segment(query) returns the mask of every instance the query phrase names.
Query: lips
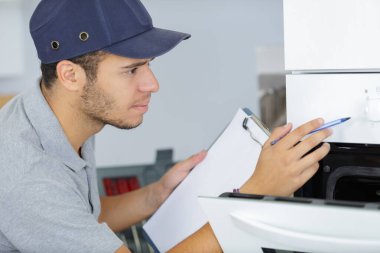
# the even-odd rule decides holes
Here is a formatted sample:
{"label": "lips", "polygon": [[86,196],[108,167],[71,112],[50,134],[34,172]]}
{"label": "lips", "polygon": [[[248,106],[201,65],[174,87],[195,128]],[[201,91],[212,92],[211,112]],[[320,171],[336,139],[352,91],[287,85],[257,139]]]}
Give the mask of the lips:
{"label": "lips", "polygon": [[132,106],[132,108],[137,109],[139,111],[144,113],[144,112],[148,111],[150,101],[149,100],[145,100],[147,101],[140,102]]}
{"label": "lips", "polygon": [[148,105],[144,105],[146,106],[133,106],[133,109],[137,110],[139,113],[143,113],[147,112],[149,108]]}
{"label": "lips", "polygon": [[145,107],[149,106],[150,101],[148,100],[146,101],[145,101],[138,103],[132,106],[135,107]]}

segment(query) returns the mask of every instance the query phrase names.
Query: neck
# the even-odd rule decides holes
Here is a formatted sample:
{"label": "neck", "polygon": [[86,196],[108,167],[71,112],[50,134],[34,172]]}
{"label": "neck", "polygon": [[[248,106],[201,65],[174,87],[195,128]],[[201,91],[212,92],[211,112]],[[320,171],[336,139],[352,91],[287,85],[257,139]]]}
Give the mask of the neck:
{"label": "neck", "polygon": [[59,122],[69,142],[77,153],[80,155],[80,150],[82,146],[86,140],[100,131],[105,125],[99,122],[95,122],[86,116],[82,114],[80,110],[78,101],[68,99],[70,96],[67,94],[59,94],[59,95],[52,91],[47,89],[44,85],[41,85],[42,94],[43,94],[46,100]]}

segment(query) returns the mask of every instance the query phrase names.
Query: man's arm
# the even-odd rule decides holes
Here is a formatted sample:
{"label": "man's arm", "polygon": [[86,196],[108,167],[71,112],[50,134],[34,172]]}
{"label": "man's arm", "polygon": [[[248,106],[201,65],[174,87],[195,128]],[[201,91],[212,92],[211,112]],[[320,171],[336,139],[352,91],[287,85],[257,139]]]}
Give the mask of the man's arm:
{"label": "man's arm", "polygon": [[121,231],[143,220],[148,217],[158,208],[161,203],[159,197],[162,191],[158,182],[156,182],[140,189],[127,193],[115,196],[105,197],[101,197],[101,213],[99,217],[99,222],[106,222],[111,229],[116,232]]}
{"label": "man's arm", "polygon": [[222,249],[217,240],[209,223],[205,225],[192,235],[187,238],[183,241],[167,252],[169,253],[192,253],[190,252],[199,253],[221,253]]}
{"label": "man's arm", "polygon": [[[325,139],[332,134],[331,130],[327,129],[316,133],[303,140],[302,139],[312,131],[322,125],[324,122],[319,119],[308,122],[290,133],[292,127],[289,123],[286,126],[275,129],[270,137],[264,145],[254,172],[252,176],[246,181],[240,189],[241,193],[261,194],[283,196],[288,196],[292,194],[315,174],[319,166],[317,162],[327,155],[330,149],[328,144],[325,144],[308,154],[307,153],[318,145]],[[189,253],[211,253],[223,252],[209,224],[206,225],[170,250],[169,253],[180,253],[184,252]],[[271,146],[271,142],[283,137],[277,144]]]}
{"label": "man's arm", "polygon": [[120,247],[115,253],[131,253],[129,249],[124,245]]}
{"label": "man's arm", "polygon": [[140,189],[135,191],[116,196],[101,198],[101,213],[99,217],[99,222],[106,222],[111,229],[116,232],[121,231],[143,220],[153,214],[174,189],[190,172],[197,164],[203,160],[206,155],[205,150],[179,163],[174,166],[158,181]]}

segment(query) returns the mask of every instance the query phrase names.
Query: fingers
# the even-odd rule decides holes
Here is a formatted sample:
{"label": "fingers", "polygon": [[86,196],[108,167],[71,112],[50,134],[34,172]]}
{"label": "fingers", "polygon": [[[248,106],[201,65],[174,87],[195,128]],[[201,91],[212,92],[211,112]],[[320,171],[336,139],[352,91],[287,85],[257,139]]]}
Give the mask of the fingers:
{"label": "fingers", "polygon": [[318,171],[319,167],[319,163],[315,163],[313,164],[302,172],[299,177],[299,184],[297,188],[297,189],[301,187]]}
{"label": "fingers", "polygon": [[[302,168],[306,168],[302,170],[301,169],[300,175],[308,179],[303,182],[305,182],[316,172],[312,173],[313,169],[310,170],[312,171],[307,171],[311,168],[327,155],[330,150],[330,144],[326,143],[323,144],[323,145],[311,153],[304,157],[299,161],[299,167]],[[307,178],[310,174],[312,175],[308,178]]]}
{"label": "fingers", "polygon": [[324,129],[310,136],[302,141],[294,147],[292,149],[290,156],[295,156],[294,159],[300,158],[306,154],[311,150],[318,145],[324,140],[330,136],[332,135],[333,131],[330,129]]}
{"label": "fingers", "polygon": [[194,166],[201,162],[202,161],[203,161],[207,154],[207,151],[205,150],[200,151],[197,155],[196,153],[193,157],[195,158],[193,158]]}
{"label": "fingers", "polygon": [[202,161],[203,161],[207,154],[207,151],[203,150],[202,151],[192,156],[181,162],[176,164],[176,167],[184,171],[189,171]]}
{"label": "fingers", "polygon": [[301,141],[303,137],[310,133],[313,129],[314,130],[319,127],[325,122],[322,118],[318,118],[310,121],[300,126],[290,133],[283,138],[278,144],[279,145],[283,146],[286,148],[290,149],[300,141]]}
{"label": "fingers", "polygon": [[281,127],[275,128],[269,138],[264,144],[264,148],[272,145],[273,142],[278,141],[288,134],[291,130],[292,128],[292,124],[290,123],[287,124]]}
{"label": "fingers", "polygon": [[319,168],[319,164],[318,162],[326,156],[330,150],[330,146],[328,143],[324,143],[321,147],[301,159],[298,164],[297,169],[295,172],[295,182],[294,180],[295,186],[294,191],[298,189],[303,185],[317,172]]}
{"label": "fingers", "polygon": [[183,181],[193,168],[202,161],[205,157],[207,153],[207,151],[203,150],[197,154],[194,155],[183,161],[178,163],[164,174],[162,178],[158,181],[164,191],[166,195],[164,196],[168,196],[179,183]]}

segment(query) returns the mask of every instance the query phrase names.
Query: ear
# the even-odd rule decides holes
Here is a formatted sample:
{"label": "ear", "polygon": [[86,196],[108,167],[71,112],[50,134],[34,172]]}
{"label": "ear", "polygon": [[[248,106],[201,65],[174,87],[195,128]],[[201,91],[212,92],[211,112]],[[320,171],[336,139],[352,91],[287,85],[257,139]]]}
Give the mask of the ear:
{"label": "ear", "polygon": [[85,84],[86,82],[86,76],[85,72],[82,67],[79,66],[79,65],[67,60],[63,60],[58,63],[56,69],[57,74],[57,78],[64,88],[65,88],[69,91],[74,91],[72,92],[80,91]]}

